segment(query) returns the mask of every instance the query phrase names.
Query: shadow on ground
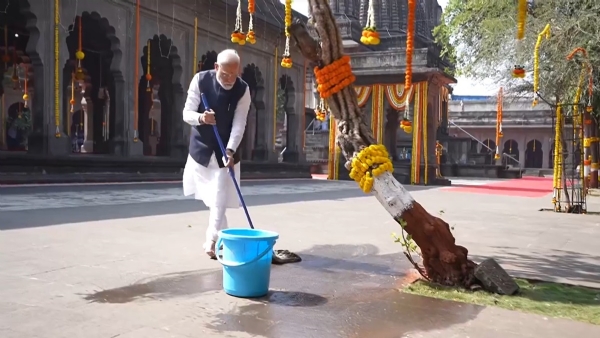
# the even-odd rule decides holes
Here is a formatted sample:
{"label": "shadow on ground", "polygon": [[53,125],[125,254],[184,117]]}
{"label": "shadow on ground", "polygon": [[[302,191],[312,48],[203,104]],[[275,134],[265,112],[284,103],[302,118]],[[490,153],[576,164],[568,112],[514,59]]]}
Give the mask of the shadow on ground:
{"label": "shadow on ground", "polygon": [[[594,287],[600,287],[600,257],[595,255],[590,255],[569,251],[559,250],[555,250],[550,253],[545,253],[531,252],[523,253],[522,249],[507,247],[490,247],[494,254],[488,256],[495,258],[511,275],[527,279],[540,280],[555,282],[564,282],[572,284]],[[484,260],[487,257],[471,255],[471,259],[477,262]]]}
{"label": "shadow on ground", "polygon": [[[255,335],[270,337],[367,337],[377,338],[400,337],[407,333],[440,329],[474,319],[484,307],[406,294],[398,291],[400,280],[411,267],[401,253],[379,255],[378,249],[372,245],[324,245],[298,253],[304,260],[299,263],[273,267],[271,279],[271,291],[266,297],[244,301],[238,306],[229,306],[231,310],[217,314],[209,327],[217,332],[245,332]],[[231,299],[222,292],[203,295],[206,291],[221,291],[222,271],[217,269],[176,273],[143,280],[131,285],[83,296],[87,301],[103,303],[124,303],[138,301],[161,301],[184,296],[188,301],[195,298],[200,302],[202,297],[220,297],[220,305]]]}
{"label": "shadow on ground", "polygon": [[[44,208],[14,211],[0,211],[0,231],[7,230],[104,220],[133,218],[194,212],[207,209],[202,202],[191,199],[169,200],[157,202],[136,202],[107,205],[94,205],[93,201],[88,205],[60,208]],[[328,191],[295,193],[291,191],[285,194],[269,195],[251,195],[246,197],[247,206],[271,205],[307,201],[332,200],[341,200],[351,198],[363,197],[366,195],[352,182],[344,182],[338,190]],[[95,194],[100,194],[104,191],[135,190],[157,189],[161,187],[154,184],[139,185],[119,185],[103,186],[91,186],[75,187],[69,186],[47,187],[24,187],[28,193],[34,193],[36,189],[49,194],[48,199],[52,198],[51,193],[71,191],[76,187],[83,198],[86,193]],[[303,185],[340,184],[340,181],[306,180],[286,180],[279,183]],[[408,191],[415,191],[438,188],[430,186],[407,186]],[[244,182],[244,185],[253,186],[265,185],[276,186],[273,182]],[[9,189],[18,189],[16,188],[1,188],[0,193],[4,194]],[[165,184],[163,189],[171,189],[175,187],[170,184]]]}

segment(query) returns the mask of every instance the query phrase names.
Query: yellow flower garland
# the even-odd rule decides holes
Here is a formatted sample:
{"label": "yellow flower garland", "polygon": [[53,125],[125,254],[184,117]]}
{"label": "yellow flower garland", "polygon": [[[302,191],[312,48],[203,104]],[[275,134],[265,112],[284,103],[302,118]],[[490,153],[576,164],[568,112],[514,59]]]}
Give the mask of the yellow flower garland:
{"label": "yellow flower garland", "polygon": [[350,178],[354,179],[365,193],[371,192],[375,178],[385,172],[393,172],[393,167],[387,151],[384,145],[378,144],[373,144],[361,150],[352,160],[352,168],[350,174]]}
{"label": "yellow flower garland", "polygon": [[517,39],[521,41],[524,37],[525,33],[525,27],[527,15],[527,0],[519,0],[518,4],[517,25]]}
{"label": "yellow flower garland", "polygon": [[[550,24],[547,24],[545,27],[538,35],[534,51],[534,79],[533,90],[535,95],[539,89],[539,52],[542,40],[544,36],[548,39],[550,38]],[[535,106],[538,104],[538,99],[536,94],[532,105]]]}
{"label": "yellow flower garland", "polygon": [[284,68],[292,68],[293,63],[291,57],[290,50],[290,27],[292,23],[292,0],[285,0],[285,34],[286,38],[285,47],[281,62],[281,66]]}

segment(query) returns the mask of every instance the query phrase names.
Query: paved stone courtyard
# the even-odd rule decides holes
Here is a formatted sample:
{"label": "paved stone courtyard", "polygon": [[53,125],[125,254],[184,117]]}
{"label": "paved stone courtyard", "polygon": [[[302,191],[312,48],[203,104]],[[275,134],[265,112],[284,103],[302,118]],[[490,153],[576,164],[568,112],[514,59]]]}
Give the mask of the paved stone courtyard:
{"label": "paved stone courtyard", "polygon": [[[182,197],[179,185],[151,184],[0,188],[0,338],[189,337],[356,337],[379,338],[414,337],[600,337],[600,327],[570,321],[407,295],[399,292],[408,264],[389,234],[400,230],[374,198],[363,195],[352,182],[304,181],[248,182],[243,184],[255,225],[281,233],[277,248],[291,250],[301,255],[304,262],[273,267],[270,296],[256,301],[229,297],[221,289],[221,271],[219,263],[205,258],[200,246],[208,213],[197,201]],[[530,198],[456,192],[441,188],[409,187],[415,197],[433,214],[439,214],[453,226],[457,242],[468,247],[473,260],[495,257],[512,273],[520,276],[599,286],[600,267],[600,218],[592,215],[559,215],[537,210],[550,207],[550,197]],[[247,227],[243,212],[241,208],[228,213],[230,226]],[[589,208],[600,210],[600,204],[592,201]]]}

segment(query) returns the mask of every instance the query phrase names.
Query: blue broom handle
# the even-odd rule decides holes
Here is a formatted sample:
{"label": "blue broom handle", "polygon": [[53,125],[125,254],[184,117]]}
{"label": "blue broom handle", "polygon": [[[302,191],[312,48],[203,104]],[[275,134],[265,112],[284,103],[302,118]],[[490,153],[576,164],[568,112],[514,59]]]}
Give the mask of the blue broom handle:
{"label": "blue broom handle", "polygon": [[[234,170],[229,166],[228,171],[233,181],[241,204],[244,210],[248,222],[251,229],[254,229],[254,227],[250,216],[237,180],[236,181]],[[219,135],[218,130],[216,125],[212,125],[214,133],[222,153],[225,158],[226,154],[226,150],[222,140]],[[205,110],[210,110],[205,94],[201,93],[201,97]]]}

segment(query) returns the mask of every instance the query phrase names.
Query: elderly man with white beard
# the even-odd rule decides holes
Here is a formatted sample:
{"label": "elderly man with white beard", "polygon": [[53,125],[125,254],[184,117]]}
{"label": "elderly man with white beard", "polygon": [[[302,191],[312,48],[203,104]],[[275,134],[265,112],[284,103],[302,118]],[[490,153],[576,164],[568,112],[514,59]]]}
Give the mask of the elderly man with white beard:
{"label": "elderly man with white beard", "polygon": [[[183,113],[183,120],[192,126],[190,139],[189,152],[183,176],[183,188],[185,196],[195,195],[195,199],[203,201],[210,211],[204,249],[210,258],[215,259],[215,245],[219,231],[227,228],[226,209],[231,208],[239,208],[240,204],[235,187],[228,173],[228,169],[234,170],[236,180],[240,181],[240,156],[236,152],[244,134],[251,101],[249,87],[240,77],[240,58],[235,50],[227,49],[218,54],[214,70],[203,71],[196,74],[191,81]],[[226,154],[222,154],[212,126],[215,125],[226,149]],[[202,102],[201,93],[205,95],[207,102],[211,109],[207,110]]]}

